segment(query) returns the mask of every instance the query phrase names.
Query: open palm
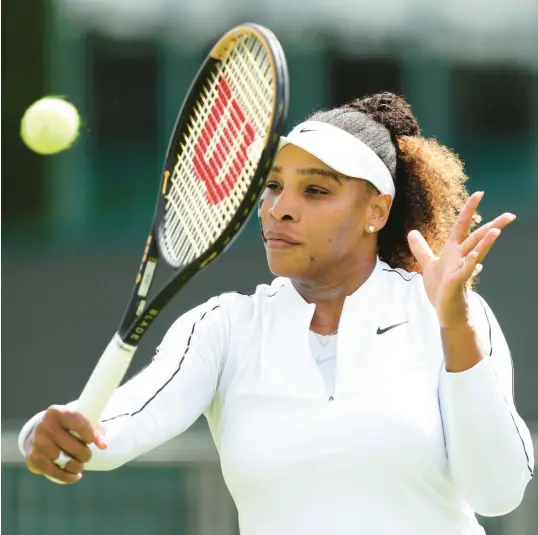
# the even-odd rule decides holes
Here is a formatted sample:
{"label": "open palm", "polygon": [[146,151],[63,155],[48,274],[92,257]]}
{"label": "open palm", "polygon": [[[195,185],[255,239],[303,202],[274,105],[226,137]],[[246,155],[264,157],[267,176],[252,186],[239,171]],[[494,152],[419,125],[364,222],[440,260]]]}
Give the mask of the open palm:
{"label": "open palm", "polygon": [[515,219],[515,215],[508,213],[503,214],[468,235],[472,219],[483,196],[483,192],[476,192],[471,196],[459,215],[439,256],[435,255],[421,233],[416,230],[411,231],[408,236],[410,249],[421,266],[426,292],[437,313],[441,327],[448,328],[454,327],[468,321],[466,293],[465,288],[474,271],[481,269],[481,264],[500,234],[502,229]]}

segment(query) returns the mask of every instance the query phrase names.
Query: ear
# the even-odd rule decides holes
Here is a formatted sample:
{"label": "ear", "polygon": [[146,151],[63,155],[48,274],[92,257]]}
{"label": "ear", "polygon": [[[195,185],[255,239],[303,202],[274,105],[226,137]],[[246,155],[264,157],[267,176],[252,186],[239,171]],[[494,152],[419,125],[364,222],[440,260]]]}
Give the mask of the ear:
{"label": "ear", "polygon": [[369,228],[374,227],[374,232],[377,232],[385,226],[389,216],[393,201],[391,194],[381,194],[373,193],[370,198],[368,203],[366,225],[365,231],[366,230],[370,232]]}

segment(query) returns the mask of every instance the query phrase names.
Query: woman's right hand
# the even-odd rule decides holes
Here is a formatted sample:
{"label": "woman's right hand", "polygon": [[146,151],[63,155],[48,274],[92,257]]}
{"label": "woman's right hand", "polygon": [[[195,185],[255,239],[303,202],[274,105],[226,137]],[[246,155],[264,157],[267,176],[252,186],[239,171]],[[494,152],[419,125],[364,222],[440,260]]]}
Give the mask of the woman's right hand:
{"label": "woman's right hand", "polygon": [[[88,444],[95,443],[99,449],[105,449],[107,445],[101,425],[94,429],[85,417],[80,413],[67,406],[53,405],[45,413],[42,419],[33,432],[33,443],[30,443],[26,459],[26,465],[33,474],[42,474],[64,483],[75,483],[81,479],[84,466],[91,458],[92,454]],[[62,470],[54,462],[62,451],[71,458]]]}

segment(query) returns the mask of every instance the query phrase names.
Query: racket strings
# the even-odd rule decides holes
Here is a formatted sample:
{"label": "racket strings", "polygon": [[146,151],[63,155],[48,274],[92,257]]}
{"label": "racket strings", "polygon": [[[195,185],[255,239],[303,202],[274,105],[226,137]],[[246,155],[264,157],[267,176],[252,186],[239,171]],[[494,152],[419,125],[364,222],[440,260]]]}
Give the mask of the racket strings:
{"label": "racket strings", "polygon": [[[193,257],[199,255],[204,248],[204,243],[210,241],[214,235],[219,233],[222,225],[220,220],[212,216],[211,211],[207,203],[205,191],[197,182],[193,182],[192,171],[184,162],[185,156],[194,152],[195,141],[199,139],[204,125],[204,115],[206,121],[211,120],[207,113],[214,105],[216,98],[216,92],[213,87],[203,89],[203,103],[198,102],[196,112],[190,119],[188,127],[189,133],[182,144],[182,152],[183,158],[178,158],[171,181],[171,188],[167,197],[168,202],[167,209],[169,218],[166,222],[168,241],[174,245],[173,255],[180,253],[187,254],[190,245]],[[190,261],[191,257],[178,256],[178,262],[182,264]],[[190,232],[192,228],[198,229],[194,232]]]}
{"label": "racket strings", "polygon": [[163,252],[171,264],[178,267],[191,262],[213,244],[235,215],[249,188],[257,167],[256,163],[247,159],[246,149],[255,138],[264,137],[272,120],[274,92],[274,74],[272,62],[264,45],[253,34],[238,40],[229,54],[220,64],[218,70],[206,82],[188,120],[187,130],[182,139],[177,162],[172,173],[166,199],[164,220],[160,228],[159,239]]}
{"label": "racket strings", "polygon": [[271,105],[272,92],[270,88],[267,89],[260,84],[260,80],[265,82],[265,76],[246,46],[242,45],[242,53],[237,52],[235,60],[227,63],[223,69],[225,75],[229,78],[234,89],[248,105],[256,109],[257,116],[262,116],[266,108]]}
{"label": "racket strings", "polygon": [[[207,209],[207,202],[202,191],[198,188],[180,188],[186,183],[173,179],[172,184],[174,191],[171,196],[170,201],[178,216],[172,223],[169,229],[170,240],[178,245],[175,249],[182,250],[191,243],[195,257],[203,250],[196,246],[203,240],[196,240],[197,236],[187,230],[187,225],[199,224],[199,231],[203,233],[206,241],[212,243],[211,238],[215,235],[219,235],[226,222],[222,219],[212,218]],[[191,135],[187,142],[188,148],[192,149],[193,141],[201,136],[202,122],[193,118]],[[207,106],[214,106],[218,96],[217,86],[214,82],[211,88],[203,88]],[[180,158],[176,166],[174,176],[185,178],[183,171],[186,171]],[[232,203],[229,197],[222,201],[227,203],[222,208],[227,208],[232,216],[238,203]],[[179,202],[181,193],[185,195],[185,202]],[[211,114],[207,119],[208,122],[213,122]],[[217,138],[220,132],[216,131],[213,139]],[[199,109],[199,113],[203,113],[204,109]],[[225,115],[225,120],[230,118]],[[236,141],[241,139],[237,136]],[[242,197],[237,201],[241,202]]]}
{"label": "racket strings", "polygon": [[[246,125],[245,118],[238,117],[237,110],[232,106],[228,106],[224,112],[222,119],[216,127],[215,132],[208,145],[207,152],[209,155],[214,154],[219,142],[224,144],[224,150],[228,150],[232,154],[237,154],[240,150],[243,139],[244,130]],[[222,202],[226,204],[222,207],[228,210],[231,215],[235,214],[236,207],[233,197],[243,192],[232,190],[229,197],[224,198]],[[226,127],[230,120],[239,125],[239,134],[230,140],[226,135]],[[229,158],[222,163],[220,171],[224,176],[229,172],[234,162],[234,158]],[[217,101],[218,97],[218,93],[216,90],[217,85],[213,85],[211,92],[211,98]],[[244,165],[252,165],[250,161],[246,160]],[[211,122],[215,119],[211,116],[207,120]],[[243,194],[239,199],[234,199],[241,201]],[[239,185],[245,185],[243,182]]]}

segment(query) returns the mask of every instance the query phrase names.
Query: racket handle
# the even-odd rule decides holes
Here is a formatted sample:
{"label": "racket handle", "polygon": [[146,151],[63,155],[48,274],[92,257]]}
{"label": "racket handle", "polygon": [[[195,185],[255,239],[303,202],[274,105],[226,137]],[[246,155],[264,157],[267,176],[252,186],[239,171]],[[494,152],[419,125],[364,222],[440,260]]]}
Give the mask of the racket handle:
{"label": "racket handle", "polygon": [[[103,353],[84,388],[77,402],[77,410],[86,417],[95,429],[111,397],[123,379],[133,358],[136,348],[123,342],[118,334],[115,334]],[[65,483],[45,474],[46,478],[57,484],[65,484]],[[76,432],[71,433],[80,438]]]}
{"label": "racket handle", "polygon": [[118,334],[115,334],[113,338],[106,348],[85,386],[77,402],[77,409],[82,415],[86,417],[95,429],[111,397],[122,381],[127,371],[137,348],[123,342]]}

